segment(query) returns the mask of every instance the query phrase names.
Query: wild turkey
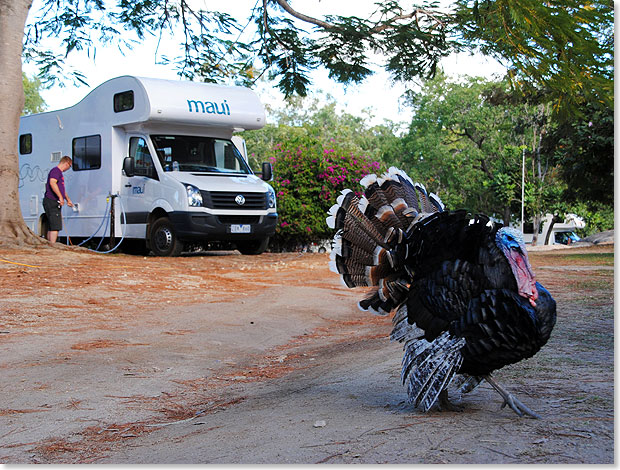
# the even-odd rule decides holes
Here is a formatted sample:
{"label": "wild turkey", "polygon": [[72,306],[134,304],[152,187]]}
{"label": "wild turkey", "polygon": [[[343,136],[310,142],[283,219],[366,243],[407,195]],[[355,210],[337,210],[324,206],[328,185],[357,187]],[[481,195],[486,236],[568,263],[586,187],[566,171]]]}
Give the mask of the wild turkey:
{"label": "wild turkey", "polygon": [[498,391],[508,405],[519,415],[539,416],[500,386],[491,376],[491,372],[534,355],[548,340],[556,320],[556,303],[547,290],[535,280],[521,233],[492,221],[486,215],[472,215],[463,210],[447,211],[438,196],[428,193],[422,184],[414,183],[402,170],[392,168],[382,176],[369,175],[361,180],[366,192],[361,197],[345,189],[329,212],[328,226],[336,230],[329,268],[340,274],[346,287],[377,286],[359,305],[362,310],[384,315],[396,310],[390,339],[404,343],[401,380],[408,387],[408,401],[426,412],[436,403],[449,407],[447,390],[453,380],[461,393],[470,392],[484,379]]}

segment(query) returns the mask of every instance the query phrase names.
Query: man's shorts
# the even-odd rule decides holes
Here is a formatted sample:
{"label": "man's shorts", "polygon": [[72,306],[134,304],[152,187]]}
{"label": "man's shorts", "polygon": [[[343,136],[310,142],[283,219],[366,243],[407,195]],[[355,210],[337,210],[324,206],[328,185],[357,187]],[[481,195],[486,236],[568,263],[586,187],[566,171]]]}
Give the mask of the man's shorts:
{"label": "man's shorts", "polygon": [[47,217],[48,223],[48,231],[58,231],[62,230],[62,226],[61,207],[59,201],[51,199],[45,197],[43,200],[43,204],[45,212]]}

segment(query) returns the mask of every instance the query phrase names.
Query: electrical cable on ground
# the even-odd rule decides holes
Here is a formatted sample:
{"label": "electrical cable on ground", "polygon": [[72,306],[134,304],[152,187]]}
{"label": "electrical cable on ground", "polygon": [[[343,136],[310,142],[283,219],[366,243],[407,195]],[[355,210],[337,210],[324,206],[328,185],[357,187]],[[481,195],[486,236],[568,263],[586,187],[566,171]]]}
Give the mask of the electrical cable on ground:
{"label": "electrical cable on ground", "polygon": [[41,266],[36,265],[32,265],[20,263],[2,259],[0,257],[0,261],[7,263],[12,264],[29,267],[36,268],[40,268]]}

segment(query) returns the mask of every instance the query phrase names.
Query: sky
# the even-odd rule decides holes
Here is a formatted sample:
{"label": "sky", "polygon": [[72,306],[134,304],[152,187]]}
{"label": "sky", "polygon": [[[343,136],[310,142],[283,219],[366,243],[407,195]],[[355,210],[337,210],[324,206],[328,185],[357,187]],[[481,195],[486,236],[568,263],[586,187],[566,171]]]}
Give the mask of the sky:
{"label": "sky", "polygon": [[[70,56],[68,62],[83,73],[89,86],[56,86],[41,93],[47,105],[47,110],[61,109],[77,103],[91,90],[100,84],[112,78],[123,75],[134,75],[155,78],[175,79],[179,78],[173,67],[156,63],[166,51],[166,46],[161,46],[156,56],[157,41],[153,38],[123,54],[115,47],[98,48],[94,59],[79,55]],[[401,104],[401,97],[407,88],[403,83],[392,83],[388,74],[377,65],[375,73],[361,84],[344,86],[329,79],[326,71],[318,70],[312,74],[311,93],[321,91],[334,97],[340,106],[340,110],[355,115],[362,115],[364,109],[369,109],[373,117],[370,124],[381,124],[385,118],[397,122],[407,122],[411,120],[412,114],[411,110]],[[442,61],[441,66],[448,75],[475,75],[490,78],[503,72],[504,68],[493,59],[465,54],[453,54]],[[353,10],[357,16],[363,16],[361,9],[366,8],[369,14],[374,1],[346,0],[314,0],[310,12],[318,18],[326,14],[349,14]],[[264,83],[255,89],[263,103],[272,105],[277,108],[282,106],[283,97],[272,84]],[[256,0],[235,0],[220,3],[243,24],[246,17]],[[24,69],[28,75],[34,75],[37,69],[25,64]],[[192,0],[199,4],[204,4],[204,0]],[[311,2],[299,3],[295,5],[307,5]],[[36,0],[32,8],[36,8]]]}

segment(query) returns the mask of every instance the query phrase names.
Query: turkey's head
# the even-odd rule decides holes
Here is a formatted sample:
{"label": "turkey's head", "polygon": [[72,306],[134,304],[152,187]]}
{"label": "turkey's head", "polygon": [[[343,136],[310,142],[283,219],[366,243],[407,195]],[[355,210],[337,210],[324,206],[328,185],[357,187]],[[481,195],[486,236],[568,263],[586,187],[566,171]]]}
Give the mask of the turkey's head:
{"label": "turkey's head", "polygon": [[538,296],[538,292],[536,286],[535,276],[530,265],[522,234],[517,230],[503,226],[496,234],[496,244],[500,248],[507,259],[517,283],[519,295],[529,300],[530,304],[535,307]]}

